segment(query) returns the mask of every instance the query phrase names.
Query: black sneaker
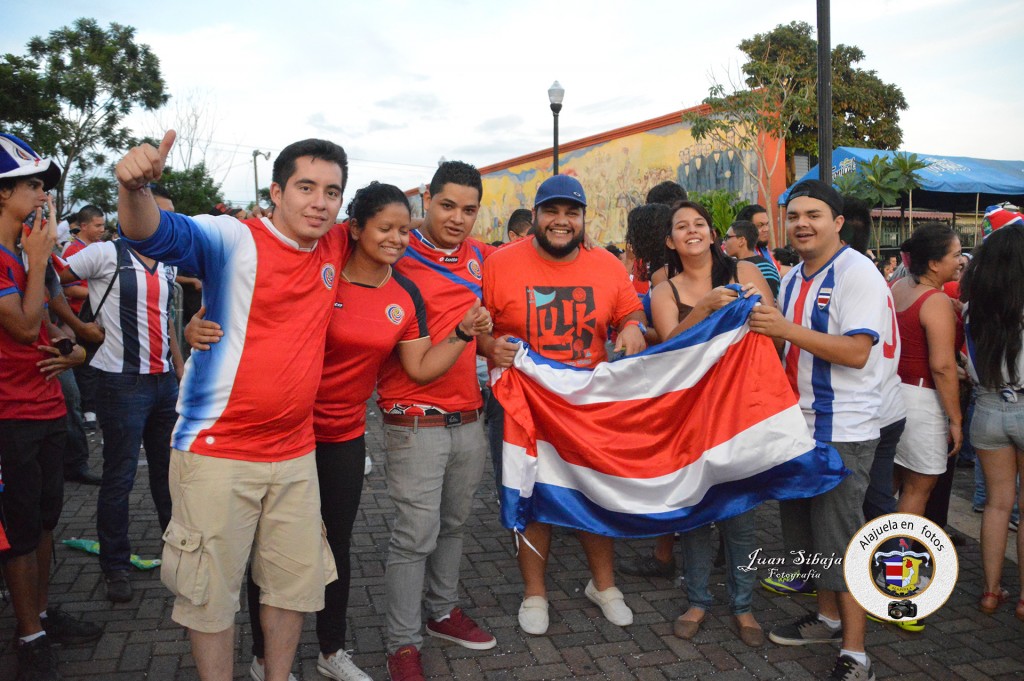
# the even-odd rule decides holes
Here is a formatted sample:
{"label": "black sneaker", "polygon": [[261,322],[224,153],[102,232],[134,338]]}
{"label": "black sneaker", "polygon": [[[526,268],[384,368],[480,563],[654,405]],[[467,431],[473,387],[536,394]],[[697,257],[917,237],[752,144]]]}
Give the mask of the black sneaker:
{"label": "black sneaker", "polygon": [[108,600],[117,603],[122,603],[132,601],[133,592],[128,571],[124,570],[117,570],[105,573],[104,578],[106,585],[106,592]]}
{"label": "black sneaker", "polygon": [[770,640],[779,645],[803,645],[813,643],[823,643],[840,642],[842,637],[842,627],[833,630],[815,614],[812,613],[792,623],[778,625],[772,629],[769,635]]}
{"label": "black sneaker", "polygon": [[58,607],[47,608],[47,617],[41,620],[42,625],[48,636],[52,642],[67,645],[72,645],[90,643],[99,639],[103,633],[101,628],[95,624],[78,619]]}
{"label": "black sneaker", "polygon": [[619,561],[617,568],[620,573],[631,576],[648,577],[660,577],[673,580],[677,572],[677,565],[674,555],[669,562],[663,562],[652,555],[646,556],[637,556],[630,560]]}
{"label": "black sneaker", "polygon": [[829,679],[837,681],[875,681],[875,676],[872,668],[862,665],[851,657],[847,655],[841,655],[837,660]]}
{"label": "black sneaker", "polygon": [[63,677],[59,674],[56,654],[50,645],[49,637],[44,635],[28,643],[18,643],[16,652],[18,668],[16,681],[62,681]]}

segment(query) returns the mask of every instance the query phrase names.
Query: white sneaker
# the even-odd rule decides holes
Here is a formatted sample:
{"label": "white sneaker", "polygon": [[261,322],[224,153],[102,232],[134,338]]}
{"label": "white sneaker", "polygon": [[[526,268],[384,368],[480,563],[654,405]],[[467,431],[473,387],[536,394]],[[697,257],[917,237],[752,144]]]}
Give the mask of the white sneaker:
{"label": "white sneaker", "polygon": [[610,622],[619,626],[630,626],[633,622],[633,614],[631,610],[625,603],[623,595],[617,587],[610,587],[602,591],[598,591],[590,579],[585,590],[585,595],[589,600],[599,606],[605,616]]}
{"label": "white sneaker", "polygon": [[366,454],[364,464],[364,477],[369,475],[371,472],[373,467],[373,463],[371,457]]}
{"label": "white sneaker", "polygon": [[532,596],[525,599],[521,605],[518,615],[518,619],[521,629],[527,633],[534,635],[542,635],[546,633],[549,625],[548,602],[546,598],[541,596]]}
{"label": "white sneaker", "polygon": [[351,651],[340,649],[331,657],[327,659],[321,652],[317,661],[317,671],[323,676],[340,681],[372,681],[371,677],[358,668],[351,658]]}
{"label": "white sneaker", "polygon": [[[250,676],[253,681],[265,681],[265,672],[264,665],[259,663],[258,659],[254,656],[250,668]],[[288,681],[299,681],[294,675],[295,674],[289,673]]]}

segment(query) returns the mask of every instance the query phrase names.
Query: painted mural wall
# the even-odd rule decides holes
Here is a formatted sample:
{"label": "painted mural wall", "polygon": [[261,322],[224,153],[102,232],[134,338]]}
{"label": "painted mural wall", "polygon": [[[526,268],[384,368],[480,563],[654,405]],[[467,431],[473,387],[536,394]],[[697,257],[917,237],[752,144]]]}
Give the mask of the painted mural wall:
{"label": "painted mural wall", "polygon": [[[676,180],[690,192],[703,192],[715,189],[724,189],[738,194],[749,202],[757,203],[758,186],[743,169],[743,161],[756,171],[757,161],[754,152],[735,152],[708,142],[694,142],[687,126],[680,122],[597,143],[560,154],[560,173],[576,176],[583,185],[588,198],[587,231],[597,243],[623,242],[628,212],[643,203],[648,189],[665,180]],[[546,157],[486,173],[483,177],[483,198],[474,236],[486,242],[503,239],[505,223],[512,212],[519,208],[532,208],[537,186],[552,174],[551,157]]]}

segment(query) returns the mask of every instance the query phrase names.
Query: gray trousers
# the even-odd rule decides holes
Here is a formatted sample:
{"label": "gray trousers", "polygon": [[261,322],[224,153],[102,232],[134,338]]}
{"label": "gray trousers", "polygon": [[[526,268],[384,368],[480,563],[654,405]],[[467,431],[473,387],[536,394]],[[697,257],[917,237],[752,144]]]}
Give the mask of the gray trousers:
{"label": "gray trousers", "polygon": [[[785,500],[779,503],[784,542],[788,551],[804,551],[804,557],[811,560],[843,558],[848,545],[855,534],[864,524],[863,506],[875,451],[879,438],[861,442],[829,442],[839,453],[845,466],[853,473],[832,490],[808,499]],[[830,591],[845,592],[849,590],[846,584],[842,560],[826,569],[820,563],[794,563],[794,556],[788,556],[787,567],[795,565],[803,571],[809,568],[820,574],[814,578],[818,588]]]}
{"label": "gray trousers", "polygon": [[458,585],[463,546],[463,531],[484,469],[488,446],[481,420],[452,428],[440,427],[418,428],[384,425],[386,459],[385,472],[389,495],[397,510],[390,541],[385,576],[387,649],[390,654],[406,645],[421,646],[422,603],[428,618],[435,619],[449,613],[458,603]]}

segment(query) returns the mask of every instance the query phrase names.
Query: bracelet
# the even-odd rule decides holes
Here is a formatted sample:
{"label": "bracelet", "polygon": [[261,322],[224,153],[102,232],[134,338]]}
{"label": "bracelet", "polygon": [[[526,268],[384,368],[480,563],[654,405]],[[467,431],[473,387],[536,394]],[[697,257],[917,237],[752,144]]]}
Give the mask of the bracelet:
{"label": "bracelet", "polygon": [[473,336],[468,335],[462,330],[460,325],[458,323],[455,328],[455,335],[461,340],[468,343],[473,341]]}
{"label": "bracelet", "polygon": [[647,327],[643,323],[638,320],[632,319],[633,320],[628,320],[621,326],[620,333],[628,327],[636,324],[642,335],[646,336],[647,331]]}

